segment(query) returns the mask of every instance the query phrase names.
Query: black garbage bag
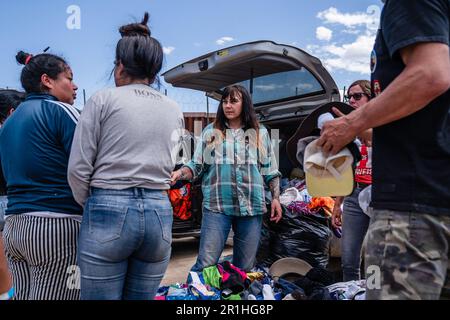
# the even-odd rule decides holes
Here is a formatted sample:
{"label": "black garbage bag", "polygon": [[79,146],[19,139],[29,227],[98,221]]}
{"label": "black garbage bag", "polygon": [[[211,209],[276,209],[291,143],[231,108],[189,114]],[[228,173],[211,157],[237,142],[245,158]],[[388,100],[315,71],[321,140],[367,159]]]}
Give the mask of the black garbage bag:
{"label": "black garbage bag", "polygon": [[314,267],[320,267],[326,269],[329,261],[329,247],[332,235],[332,232],[329,226],[331,222],[330,218],[324,214],[321,210],[314,214],[295,213],[283,206],[283,216],[278,224],[269,221],[268,215],[264,218],[259,250],[257,256],[257,264],[266,267],[270,267],[276,260],[287,257],[295,257],[306,261]]}
{"label": "black garbage bag", "polygon": [[260,267],[269,267],[274,262],[273,258],[271,254],[271,234],[269,226],[269,220],[267,216],[268,215],[264,215],[263,222],[261,232],[259,245],[256,257],[256,265]]}

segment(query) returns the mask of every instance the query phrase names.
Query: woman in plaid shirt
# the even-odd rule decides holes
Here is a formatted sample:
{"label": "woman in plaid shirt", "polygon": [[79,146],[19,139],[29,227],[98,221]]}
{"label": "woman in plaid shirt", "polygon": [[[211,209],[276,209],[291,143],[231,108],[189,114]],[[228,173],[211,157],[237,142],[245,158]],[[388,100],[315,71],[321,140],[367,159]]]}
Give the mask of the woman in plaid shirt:
{"label": "woman in plaid shirt", "polygon": [[281,219],[282,211],[279,200],[280,188],[280,177],[268,130],[258,123],[251,98],[247,90],[238,84],[225,89],[219,105],[215,122],[205,128],[195,150],[193,159],[179,170],[172,173],[172,181],[202,179],[203,205],[203,215],[199,253],[196,264],[192,267],[192,271],[200,271],[204,268],[218,263],[231,227],[234,231],[233,264],[243,270],[249,271],[253,266],[259,243],[263,214],[266,213],[265,192],[264,184],[269,186],[272,194],[271,221],[277,222]]}

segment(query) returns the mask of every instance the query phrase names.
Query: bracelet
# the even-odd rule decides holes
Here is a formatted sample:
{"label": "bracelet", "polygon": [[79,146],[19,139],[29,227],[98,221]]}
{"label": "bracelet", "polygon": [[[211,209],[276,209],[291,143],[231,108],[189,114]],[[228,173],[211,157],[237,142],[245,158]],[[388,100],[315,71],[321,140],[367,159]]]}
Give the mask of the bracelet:
{"label": "bracelet", "polygon": [[0,295],[0,301],[11,300],[13,298],[14,294],[14,287],[12,287],[8,292],[1,294]]}

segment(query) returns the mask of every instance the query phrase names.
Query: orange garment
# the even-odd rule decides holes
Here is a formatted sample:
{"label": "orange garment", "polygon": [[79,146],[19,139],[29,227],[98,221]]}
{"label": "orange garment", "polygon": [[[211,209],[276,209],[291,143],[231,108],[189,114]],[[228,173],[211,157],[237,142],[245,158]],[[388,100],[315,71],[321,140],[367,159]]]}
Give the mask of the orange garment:
{"label": "orange garment", "polygon": [[191,185],[187,184],[179,189],[173,189],[169,190],[169,198],[173,208],[174,216],[182,220],[186,220],[190,219],[192,215],[191,210],[191,191],[190,193]]}
{"label": "orange garment", "polygon": [[308,209],[313,210],[321,208],[330,216],[332,215],[333,210],[335,202],[331,197],[316,197],[311,199],[310,203],[308,205]]}

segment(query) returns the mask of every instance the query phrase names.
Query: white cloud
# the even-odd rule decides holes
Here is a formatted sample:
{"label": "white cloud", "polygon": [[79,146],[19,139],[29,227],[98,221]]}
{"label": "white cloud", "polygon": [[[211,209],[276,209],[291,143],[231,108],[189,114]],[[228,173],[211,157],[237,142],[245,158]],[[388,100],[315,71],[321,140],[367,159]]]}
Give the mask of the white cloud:
{"label": "white cloud", "polygon": [[255,88],[258,89],[262,91],[270,91],[278,89],[281,89],[285,86],[283,85],[270,84],[268,85],[255,85]]}
{"label": "white cloud", "polygon": [[[317,16],[327,28],[323,27],[316,28],[316,36],[318,40],[330,41],[332,36],[337,33],[341,33],[342,37],[333,37],[333,42],[325,45],[318,45],[316,44],[307,46],[307,50],[320,59],[324,65],[330,72],[337,71],[352,72],[366,75],[370,75],[370,54],[373,48],[376,32],[380,21],[381,8],[375,5],[367,7],[366,12],[341,12],[338,8],[332,7],[318,13]],[[327,33],[322,28],[330,30],[331,36],[328,34],[330,40],[327,40]]]}
{"label": "white cloud", "polygon": [[361,33],[362,31],[358,29],[346,29],[342,30],[342,33],[353,35],[357,35]]}
{"label": "white cloud", "polygon": [[221,38],[217,40],[216,39],[216,44],[221,45],[226,44],[224,43],[230,42],[234,40],[234,38],[227,36]]}
{"label": "white cloud", "polygon": [[329,41],[330,41],[332,37],[333,31],[325,27],[321,26],[316,29],[316,37],[318,40]]}
{"label": "white cloud", "polygon": [[378,6],[370,6],[367,10],[367,12],[344,13],[340,12],[336,7],[330,7],[329,9],[322,11],[317,14],[317,18],[321,19],[327,24],[339,24],[343,25],[348,28],[352,28],[364,25],[371,29],[376,29],[379,23],[379,19],[381,10]]}
{"label": "white cloud", "polygon": [[320,46],[316,45],[307,45],[306,48],[307,51],[310,52],[314,52],[319,50],[320,48]]}
{"label": "white cloud", "polygon": [[313,89],[314,86],[312,84],[308,83],[299,83],[296,87],[300,89],[309,90]]}
{"label": "white cloud", "polygon": [[330,72],[336,70],[341,70],[358,73],[365,75],[370,75],[370,54],[373,48],[375,36],[368,33],[364,35],[360,35],[354,42],[341,44],[342,45],[333,44],[324,46],[310,45],[307,48],[311,53],[319,58]]}
{"label": "white cloud", "polygon": [[[267,91],[280,90],[287,87],[291,89],[291,85],[287,84],[281,84],[283,85],[277,84],[270,84],[264,85],[260,84],[262,85],[255,85],[255,88],[261,91]],[[313,85],[308,83],[300,83],[295,86],[299,89],[306,90],[311,90],[313,87]]]}
{"label": "white cloud", "polygon": [[163,50],[164,54],[169,55],[175,50],[175,47],[163,47]]}

